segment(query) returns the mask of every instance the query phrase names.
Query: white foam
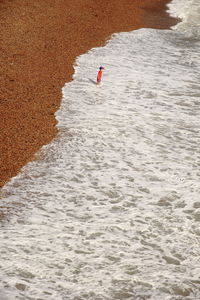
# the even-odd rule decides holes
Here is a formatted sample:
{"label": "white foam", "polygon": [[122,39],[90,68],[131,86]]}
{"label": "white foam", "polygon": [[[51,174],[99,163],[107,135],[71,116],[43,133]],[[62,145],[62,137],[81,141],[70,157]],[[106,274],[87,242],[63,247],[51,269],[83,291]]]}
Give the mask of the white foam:
{"label": "white foam", "polygon": [[188,11],[190,10],[193,0],[172,0],[168,5],[168,6],[170,10],[171,15],[178,18],[185,19],[187,18]]}
{"label": "white foam", "polygon": [[172,16],[182,19],[182,22],[177,24],[174,28],[174,29],[187,33],[191,35],[191,34],[199,37],[200,35],[200,4],[199,0],[173,0],[173,1],[169,3],[169,11]]}
{"label": "white foam", "polygon": [[[61,135],[52,143],[43,148],[43,159],[31,163],[4,188],[7,196],[0,204],[15,212],[10,222],[2,227],[0,240],[1,246],[0,266],[2,279],[0,285],[1,295],[6,299],[91,300],[141,299],[158,300],[195,300],[200,298],[198,282],[199,278],[199,244],[200,240],[199,223],[200,154],[199,147],[200,137],[199,92],[200,66],[199,42],[195,40],[188,40],[185,35],[178,32],[144,29],[133,32],[117,34],[105,47],[93,49],[77,59],[74,80],[63,87],[63,101],[57,116]],[[94,82],[99,64],[105,66],[102,85],[97,86]]]}

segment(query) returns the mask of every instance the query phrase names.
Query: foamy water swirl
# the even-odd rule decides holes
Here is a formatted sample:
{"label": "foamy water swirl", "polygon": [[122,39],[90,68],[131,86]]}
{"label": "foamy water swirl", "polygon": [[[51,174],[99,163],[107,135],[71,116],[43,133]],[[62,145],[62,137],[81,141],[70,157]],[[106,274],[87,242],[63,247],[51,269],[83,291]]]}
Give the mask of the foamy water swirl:
{"label": "foamy water swirl", "polygon": [[[0,298],[4,300],[17,299],[80,300],[84,299],[101,300],[127,299],[136,300],[196,300],[200,298],[200,264],[199,260],[200,232],[199,228],[200,216],[200,206],[199,201],[200,183],[200,117],[199,112],[200,90],[199,40],[190,38],[179,32],[144,29],[133,32],[117,34],[105,47],[94,49],[78,58],[76,63],[74,80],[63,87],[63,99],[61,108],[56,115],[59,121],[60,134],[54,142],[44,147],[41,153],[42,159],[34,161],[24,168],[22,173],[12,180],[3,191],[1,203],[11,215],[10,221],[2,224],[0,241],[1,245],[1,254],[0,261],[1,271]],[[105,70],[102,85],[98,86],[93,82],[96,77],[97,66],[104,64]]]}

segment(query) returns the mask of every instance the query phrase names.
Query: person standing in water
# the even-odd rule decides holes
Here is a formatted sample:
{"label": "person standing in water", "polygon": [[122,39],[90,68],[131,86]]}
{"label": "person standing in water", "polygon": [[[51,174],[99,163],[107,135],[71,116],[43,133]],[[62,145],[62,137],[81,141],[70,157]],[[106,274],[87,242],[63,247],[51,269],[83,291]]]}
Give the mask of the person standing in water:
{"label": "person standing in water", "polygon": [[101,82],[103,72],[104,68],[105,67],[100,66],[99,69],[97,76],[97,84],[100,84]]}

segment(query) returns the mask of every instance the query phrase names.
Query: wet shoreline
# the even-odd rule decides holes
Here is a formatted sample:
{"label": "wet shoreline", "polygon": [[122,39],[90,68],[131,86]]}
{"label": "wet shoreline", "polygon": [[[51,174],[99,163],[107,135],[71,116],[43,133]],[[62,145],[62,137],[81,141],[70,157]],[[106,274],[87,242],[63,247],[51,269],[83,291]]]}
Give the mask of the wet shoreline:
{"label": "wet shoreline", "polygon": [[94,47],[103,45],[112,33],[137,29],[144,27],[166,29],[178,22],[166,13],[166,4],[171,1],[161,0],[153,0],[150,4],[148,0],[131,2],[127,0],[119,1],[102,1],[98,3],[89,0],[84,3],[80,0],[72,1],[55,0],[50,6],[48,1],[30,1],[26,0],[16,1],[2,1],[0,5],[1,23],[3,39],[1,43],[2,56],[1,67],[3,75],[1,79],[0,118],[1,135],[0,146],[0,188],[11,178],[16,175],[25,164],[33,159],[36,152],[44,145],[49,143],[57,134],[56,121],[54,114],[59,108],[62,96],[61,91],[64,84],[72,79],[74,62],[76,57]]}

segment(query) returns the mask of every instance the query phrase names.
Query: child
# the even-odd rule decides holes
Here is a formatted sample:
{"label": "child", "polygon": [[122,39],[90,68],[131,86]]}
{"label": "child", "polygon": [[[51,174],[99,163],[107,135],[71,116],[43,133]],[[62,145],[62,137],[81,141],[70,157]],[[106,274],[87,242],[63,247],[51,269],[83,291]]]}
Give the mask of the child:
{"label": "child", "polygon": [[100,68],[99,66],[99,70],[97,76],[97,84],[100,84],[101,83],[102,75],[104,69],[105,68],[101,66]]}

